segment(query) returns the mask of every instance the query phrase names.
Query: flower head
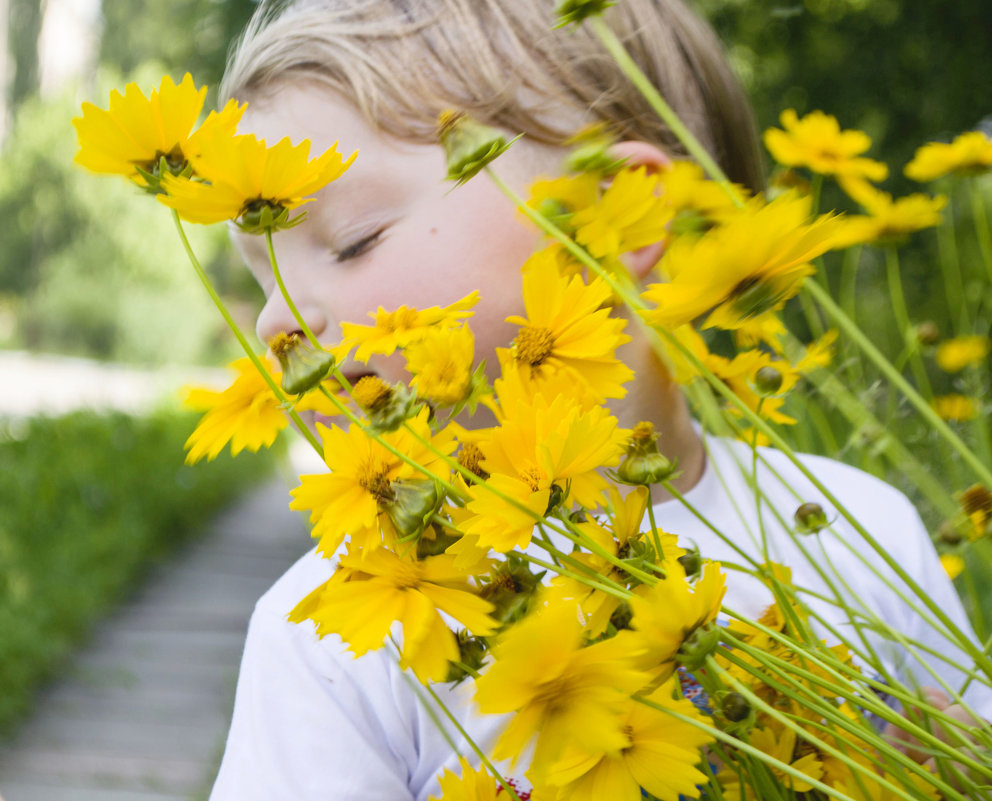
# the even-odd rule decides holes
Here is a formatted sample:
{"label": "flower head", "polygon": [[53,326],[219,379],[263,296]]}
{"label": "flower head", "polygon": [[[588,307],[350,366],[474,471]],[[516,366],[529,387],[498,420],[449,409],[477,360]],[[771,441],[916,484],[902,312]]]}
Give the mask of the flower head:
{"label": "flower head", "polygon": [[964,175],[980,174],[992,168],[992,139],[981,131],[972,131],[961,134],[948,144],[937,142],[927,144],[917,149],[913,159],[905,168],[904,172],[907,177],[919,182],[925,182],[934,180],[952,172]]}
{"label": "flower head", "polygon": [[597,258],[616,258],[620,253],[633,251],[664,239],[668,233],[666,227],[674,213],[657,194],[658,177],[642,168],[624,169],[619,172],[596,204],[577,211],[570,220],[576,231],[575,239]]}
{"label": "flower head", "polygon": [[158,199],[190,222],[209,224],[231,220],[248,233],[255,233],[295,224],[300,218],[289,219],[289,212],[312,199],[308,197],[344,173],[357,154],[344,160],[334,146],[310,160],[310,143],[308,139],[294,146],[287,137],[271,146],[251,135],[212,135],[201,139],[199,153],[192,156],[195,173],[205,181],[193,181],[167,176],[163,182],[167,194]]}
{"label": "flower head", "polygon": [[198,153],[203,139],[216,134],[232,136],[246,107],[231,99],[221,112],[212,112],[198,131],[193,129],[202,109],[207,90],[205,86],[197,89],[189,72],[177,86],[169,76],[164,77],[159,88],[146,97],[135,83],[127,84],[124,95],[111,91],[108,111],[85,102],[82,107],[83,115],[73,120],[80,146],[75,162],[95,172],[119,174],[154,192],[159,191],[160,169],[164,159],[166,172],[176,175],[187,173],[191,156]]}
{"label": "flower head", "polygon": [[871,140],[864,132],[856,130],[841,130],[837,119],[820,111],[814,111],[800,119],[792,108],[782,112],[780,119],[784,130],[769,128],[764,135],[764,143],[772,155],[782,166],[807,167],[813,172],[825,175],[858,177],[874,181],[884,180],[889,173],[886,164],[859,156],[871,146]]}
{"label": "flower head", "polygon": [[714,739],[709,734],[686,720],[674,717],[663,710],[670,710],[692,721],[702,722],[703,718],[690,701],[673,698],[673,678],[645,698],[652,706],[633,698],[626,699],[621,720],[626,743],[622,748],[589,753],[573,746],[547,771],[545,782],[559,792],[555,798],[572,801],[641,801],[643,789],[660,801],[676,801],[681,797],[698,798],[706,776],[696,767],[701,758],[700,749]]}
{"label": "flower head", "polygon": [[420,560],[397,554],[383,547],[359,555],[349,552],[341,557],[339,571],[298,604],[290,614],[290,621],[313,620],[319,637],[331,633],[339,634],[357,656],[383,646],[395,621],[402,625],[401,668],[411,668],[421,681],[442,681],[447,675],[449,662],[458,659],[458,649],[454,635],[439,613],[446,613],[480,637],[491,634],[496,627],[489,614],[493,606],[473,593],[467,573],[456,567],[454,557],[442,554]]}
{"label": "flower head", "polygon": [[506,321],[521,326],[511,350],[512,360],[522,374],[522,380],[540,385],[555,372],[563,372],[592,398],[600,402],[607,398],[619,398],[625,395],[624,383],[634,376],[632,371],[615,356],[616,349],[631,338],[622,333],[626,321],[612,316],[604,305],[611,296],[610,288],[599,278],[586,285],[580,276],[563,277],[559,274],[554,250],[539,251],[528,260],[523,279],[523,294],[527,317],[511,316]]}
{"label": "flower head", "polygon": [[621,749],[629,743],[623,729],[622,715],[625,699],[646,684],[648,676],[633,666],[631,650],[616,638],[586,646],[575,604],[560,603],[539,610],[508,630],[493,648],[494,663],[476,682],[476,701],[482,714],[516,712],[494,748],[494,757],[518,759],[536,736],[532,767],[539,773],[554,762],[570,742],[593,753]]}
{"label": "flower head", "polygon": [[975,419],[979,413],[979,405],[974,398],[956,393],[934,396],[930,405],[941,419],[951,422],[964,422]]}
{"label": "flower head", "polygon": [[868,215],[842,218],[837,247],[842,249],[855,244],[871,242],[883,244],[900,242],[909,234],[922,229],[939,225],[942,218],[940,213],[948,200],[943,196],[932,197],[918,193],[894,200],[890,194],[878,190],[867,182],[859,179],[842,179],[841,183],[846,192],[866,209]]}
{"label": "flower head", "polygon": [[435,404],[445,406],[458,404],[468,397],[473,387],[474,338],[471,329],[464,325],[450,327],[429,327],[423,338],[406,348],[407,369],[414,375],[410,385],[417,390],[418,396],[428,399]]}
{"label": "flower head", "polygon": [[642,296],[657,306],[643,314],[648,322],[674,328],[709,312],[705,325],[733,329],[749,319],[777,309],[798,292],[805,278],[815,272],[811,261],[834,246],[837,227],[836,218],[824,216],[809,223],[810,198],[787,194],[762,207],[754,205],[736,214],[725,224],[699,237],[679,237],[663,257],[660,268],[671,280],[667,283],[649,285]]}
{"label": "flower head", "polygon": [[341,323],[343,338],[342,347],[358,347],[353,358],[364,363],[374,354],[390,355],[398,348],[404,348],[424,338],[431,327],[453,327],[473,314],[472,307],[479,302],[479,292],[473,292],[463,298],[445,307],[434,306],[421,310],[401,306],[392,312],[381,307],[375,312],[368,315],[374,319],[373,325],[362,325],[346,322]]}
{"label": "flower head", "polygon": [[429,801],[497,801],[497,796],[501,789],[495,777],[481,766],[477,770],[473,768],[463,756],[459,761],[461,768],[460,776],[446,769],[439,779],[442,795],[430,797]]}
{"label": "flower head", "polygon": [[[355,425],[345,431],[336,426],[318,427],[323,439],[324,457],[330,473],[301,476],[301,485],[292,492],[294,499],[289,508],[311,511],[312,536],[320,540],[319,549],[328,556],[335,551],[347,534],[353,543],[366,548],[377,546],[394,534],[386,510],[397,498],[393,483],[402,480],[418,480],[430,477],[411,466]],[[426,470],[436,472],[441,458],[432,448],[446,455],[454,450],[455,440],[444,431],[432,438],[427,419],[428,413],[426,408],[409,421],[411,430],[403,429],[382,436],[385,441]]]}
{"label": "flower head", "polygon": [[946,340],[938,345],[935,356],[938,367],[943,371],[949,373],[958,373],[967,367],[979,364],[988,357],[992,344],[992,340],[987,336],[975,335],[957,337]]}
{"label": "flower head", "polygon": [[[233,362],[230,366],[237,371],[237,376],[228,388],[220,392],[204,388],[194,388],[189,390],[183,405],[206,413],[185,443],[187,451],[186,462],[191,465],[205,458],[212,461],[230,441],[232,456],[246,449],[255,453],[259,448],[271,446],[277,435],[289,424],[279,400],[248,357]],[[273,380],[278,383],[280,374],[273,374]]]}

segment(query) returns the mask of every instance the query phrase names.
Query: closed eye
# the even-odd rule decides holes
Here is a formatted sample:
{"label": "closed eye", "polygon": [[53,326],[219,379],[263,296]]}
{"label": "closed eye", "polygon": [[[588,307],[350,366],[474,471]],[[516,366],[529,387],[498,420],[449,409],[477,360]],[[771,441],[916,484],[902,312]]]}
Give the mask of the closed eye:
{"label": "closed eye", "polygon": [[370,235],[356,241],[343,248],[337,252],[336,257],[337,262],[343,262],[361,255],[375,245],[386,229],[382,229]]}

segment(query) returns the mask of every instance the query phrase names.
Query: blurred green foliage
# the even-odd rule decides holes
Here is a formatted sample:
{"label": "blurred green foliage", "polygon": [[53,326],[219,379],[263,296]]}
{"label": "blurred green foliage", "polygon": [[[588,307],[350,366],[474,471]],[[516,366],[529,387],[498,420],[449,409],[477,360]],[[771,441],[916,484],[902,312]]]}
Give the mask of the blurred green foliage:
{"label": "blurred green foliage", "polygon": [[992,4],[985,0],[955,0],[951,3],[923,0],[696,0],[696,7],[709,18],[728,45],[731,59],[754,101],[761,129],[777,124],[780,111],[793,106],[801,115],[816,108],[838,117],[843,127],[864,129],[874,140],[873,154],[894,165],[894,184],[903,190],[909,185],[901,176],[901,165],[910,159],[915,149],[928,141],[945,140],[976,125],[992,113],[992,96],[986,76],[992,74]]}
{"label": "blurred green foliage", "polygon": [[236,461],[224,453],[213,462],[189,466],[183,463],[183,443],[195,424],[195,414],[163,411],[143,419],[118,413],[81,412],[58,418],[39,418],[20,423],[0,422],[0,705],[0,735],[5,734],[30,707],[35,690],[86,635],[92,624],[129,590],[154,562],[197,535],[217,508],[274,468],[270,452]]}

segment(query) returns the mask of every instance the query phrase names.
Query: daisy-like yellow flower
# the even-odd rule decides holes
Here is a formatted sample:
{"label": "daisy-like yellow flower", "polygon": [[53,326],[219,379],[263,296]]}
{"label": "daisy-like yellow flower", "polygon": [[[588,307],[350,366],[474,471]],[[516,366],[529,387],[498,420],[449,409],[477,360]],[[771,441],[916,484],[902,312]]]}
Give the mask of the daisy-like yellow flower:
{"label": "daisy-like yellow flower", "polygon": [[332,633],[338,634],[356,656],[383,646],[395,621],[402,624],[401,668],[411,668],[421,681],[443,681],[447,675],[450,661],[458,660],[459,652],[455,637],[439,613],[443,612],[458,621],[477,636],[487,636],[495,630],[496,624],[489,615],[493,606],[475,594],[466,573],[455,566],[453,557],[443,554],[418,560],[381,547],[362,554],[347,553],[340,558],[340,566],[335,575],[300,602],[289,615],[290,622],[313,620],[319,637]]}
{"label": "daisy-like yellow flower", "polygon": [[[791,729],[770,726],[752,730],[749,736],[751,745],[779,761],[785,763],[810,779],[819,781],[823,775],[823,767],[817,752],[803,749],[797,750],[797,734]],[[730,801],[736,801],[748,797],[748,791],[740,786],[740,777],[736,771],[728,767],[717,776],[722,780],[725,797]],[[812,790],[814,785],[786,773],[774,766],[768,766],[769,771],[781,784],[797,793],[803,793]]]}
{"label": "daisy-like yellow flower", "polygon": [[[108,111],[86,102],[82,106],[83,115],[73,120],[80,146],[75,162],[95,172],[123,175],[143,187],[158,191],[157,180],[161,159],[165,158],[169,173],[180,174],[186,170],[191,156],[199,152],[200,144],[204,137],[218,134],[232,136],[246,107],[231,99],[221,112],[212,112],[199,130],[193,130],[202,109],[207,91],[206,86],[197,89],[188,72],[177,86],[169,76],[164,77],[159,88],[146,97],[135,83],[127,84],[124,96],[115,90],[111,92]],[[145,175],[153,178],[151,185]]]}
{"label": "daisy-like yellow flower", "polygon": [[955,579],[963,572],[965,565],[963,558],[956,554],[945,553],[940,556],[940,562],[945,572],[951,580]]}
{"label": "daisy-like yellow flower", "polygon": [[626,698],[647,684],[648,676],[632,664],[632,654],[628,646],[615,638],[584,647],[583,629],[575,604],[556,604],[539,610],[509,629],[493,648],[494,662],[476,682],[475,699],[482,714],[516,712],[496,744],[493,753],[494,758],[518,760],[536,736],[531,766],[538,776],[552,765],[570,743],[591,753],[623,749],[628,743],[622,718]]}
{"label": "daisy-like yellow flower", "polygon": [[450,327],[430,327],[422,339],[408,346],[405,352],[407,369],[414,375],[410,385],[417,390],[418,395],[438,405],[454,405],[466,399],[472,388],[474,349],[474,338],[471,330],[465,325]]}
{"label": "daisy-like yellow flower", "polygon": [[496,797],[501,788],[495,777],[482,766],[475,770],[463,756],[459,761],[461,768],[460,776],[445,768],[443,775],[438,779],[442,792],[442,796],[431,796],[429,801],[496,801]]}
{"label": "daisy-like yellow flower", "polygon": [[630,624],[634,630],[630,638],[642,651],[637,663],[644,669],[653,671],[656,679],[665,681],[673,674],[680,651],[698,629],[715,621],[725,590],[725,577],[718,563],[706,563],[702,577],[693,584],[689,583],[679,562],[666,564],[667,576],[651,587],[644,587],[629,600],[633,616]]}
{"label": "daisy-like yellow flower", "polygon": [[608,284],[597,278],[587,285],[579,275],[564,277],[559,274],[555,251],[542,250],[527,260],[523,277],[523,297],[527,317],[511,316],[506,321],[520,326],[511,350],[513,360],[522,372],[524,381],[540,383],[554,372],[564,371],[571,380],[586,388],[589,394],[600,402],[605,399],[622,397],[627,393],[622,385],[633,377],[633,372],[616,357],[616,349],[631,338],[622,332],[627,321],[610,316],[610,308],[603,308],[612,296]]}
{"label": "daisy-like yellow flower", "polygon": [[344,173],[353,161],[357,153],[344,160],[334,146],[310,160],[310,141],[305,140],[294,146],[288,137],[271,146],[251,135],[230,136],[215,133],[200,140],[200,152],[191,156],[195,172],[204,181],[193,181],[167,176],[162,182],[167,195],[159,195],[159,200],[190,222],[205,224],[233,221],[246,232],[259,233],[267,228],[291,226],[294,221],[289,218],[290,211],[312,200],[311,195]]}
{"label": "daisy-like yellow flower", "polygon": [[391,312],[381,307],[374,313],[370,312],[368,316],[374,319],[373,325],[363,325],[347,322],[340,323],[344,337],[342,345],[346,347],[358,346],[353,358],[364,363],[374,354],[390,355],[398,348],[404,348],[424,338],[431,327],[454,327],[474,313],[471,309],[479,302],[479,293],[475,291],[446,307],[433,306],[422,310],[402,306]]}
{"label": "daisy-like yellow flower", "polygon": [[733,329],[749,319],[777,309],[798,292],[805,278],[815,271],[811,261],[834,246],[838,220],[827,215],[810,222],[811,198],[787,194],[762,207],[752,205],[736,214],[726,223],[699,237],[679,237],[668,249],[659,266],[670,282],[649,285],[642,296],[656,307],[643,313],[649,323],[671,328],[691,322],[709,312],[705,325]]}
{"label": "daisy-like yellow flower", "polygon": [[[311,511],[312,537],[319,539],[318,549],[327,556],[332,555],[347,534],[353,544],[366,549],[377,547],[392,534],[386,514],[391,504],[397,501],[394,481],[427,479],[427,475],[411,466],[353,424],[347,431],[333,426],[318,426],[323,441],[324,459],[330,473],[301,476],[301,485],[292,491],[291,509]],[[432,437],[426,408],[408,421],[412,431],[402,428],[392,433],[382,435],[384,440],[428,471],[446,476],[448,471],[440,456],[428,447],[427,442],[440,453],[447,455],[454,451],[455,441],[449,431],[443,431]]]}
{"label": "daisy-like yellow flower", "polygon": [[[623,498],[615,485],[608,488],[611,526],[595,518],[576,525],[579,531],[606,552],[623,559],[647,552],[644,542],[654,544],[655,538],[642,535],[641,526],[649,496],[647,487],[637,486]],[[556,599],[578,603],[586,619],[586,628],[591,636],[598,636],[605,631],[614,612],[619,608],[621,601],[616,595],[591,587],[585,582],[567,576],[558,576],[552,580],[549,595]],[[605,558],[592,552],[574,551],[571,558],[587,566],[591,574],[601,575],[622,586],[630,577]],[[653,556],[657,564],[665,564],[685,554],[685,550],[679,546],[677,536],[659,530],[657,538],[663,553]]]}
{"label": "daisy-like yellow flower", "polygon": [[979,364],[987,358],[992,348],[992,340],[987,336],[975,335],[957,337],[946,340],[938,345],[935,356],[937,365],[942,371],[949,373],[958,373],[967,367]]}
{"label": "daisy-like yellow flower", "polygon": [[764,136],[765,145],[775,160],[784,166],[809,168],[813,173],[841,177],[858,177],[877,182],[885,179],[889,173],[886,164],[860,156],[871,147],[871,140],[864,132],[856,130],[841,130],[837,119],[820,111],[814,111],[800,119],[794,109],[786,109],[779,117],[784,130],[773,128],[766,130]]}
{"label": "daisy-like yellow flower", "polygon": [[964,422],[975,419],[979,413],[979,406],[975,399],[958,393],[953,393],[933,397],[930,405],[941,419],[951,422]]}
{"label": "daisy-like yellow flower", "polygon": [[893,200],[890,194],[878,190],[866,181],[855,179],[843,179],[840,184],[850,196],[865,208],[867,215],[856,215],[843,218],[840,223],[841,227],[836,247],[842,249],[856,244],[869,243],[899,243],[910,233],[939,225],[942,219],[941,211],[948,201],[945,196],[930,197],[924,194],[918,193]]}
{"label": "daisy-like yellow flower", "polygon": [[673,215],[672,211],[657,194],[658,177],[640,168],[619,171],[596,204],[578,211],[571,217],[571,224],[576,230],[575,239],[597,258],[616,258],[621,253],[633,251],[664,239],[667,233],[666,227]]}
{"label": "daisy-like yellow flower", "polygon": [[[707,777],[695,767],[702,759],[700,749],[714,740],[708,733],[684,720],[680,720],[633,698],[625,700],[622,717],[623,731],[627,741],[623,748],[589,753],[575,747],[569,748],[548,772],[545,781],[555,792],[555,801],[641,801],[643,789],[660,801],[676,801],[680,796],[698,798]],[[650,702],[701,723],[703,718],[690,701],[673,698],[675,680],[671,679],[645,698]]]}
{"label": "daisy-like yellow flower", "polygon": [[[194,464],[202,459],[213,460],[229,442],[233,456],[246,449],[255,453],[262,447],[269,447],[288,424],[288,419],[282,410],[279,400],[247,356],[230,364],[237,374],[232,384],[222,392],[200,387],[190,389],[184,401],[184,406],[206,413],[185,443],[187,464]],[[273,378],[277,385],[281,374],[273,373]]]}
{"label": "daisy-like yellow flower", "polygon": [[972,131],[961,134],[948,144],[937,142],[927,144],[917,149],[914,157],[904,170],[906,176],[918,182],[929,182],[952,172],[964,175],[974,175],[982,173],[992,168],[992,140],[982,131]]}
{"label": "daisy-like yellow flower", "polygon": [[[685,160],[676,160],[659,171],[658,179],[662,200],[672,211],[675,218],[669,227],[676,232],[682,231],[703,230],[718,222],[723,222],[736,212],[738,207],[733,196],[717,183],[707,179],[701,165]],[[733,189],[739,201],[747,199],[747,191],[742,187],[733,184]]]}
{"label": "daisy-like yellow flower", "polygon": [[[597,507],[606,482],[597,470],[618,464],[626,439],[625,432],[617,428],[617,420],[601,405],[586,409],[578,402],[564,394],[527,396],[519,383],[503,380],[497,386],[503,420],[479,445],[485,457],[480,466],[491,475],[484,484],[469,488],[472,499],[466,507],[476,516],[463,525],[465,531],[478,537],[480,546],[506,552],[515,547],[525,547],[531,538],[536,519],[544,515],[553,493],[567,496],[560,499],[589,508]],[[526,508],[521,510],[499,496],[505,496]]]}

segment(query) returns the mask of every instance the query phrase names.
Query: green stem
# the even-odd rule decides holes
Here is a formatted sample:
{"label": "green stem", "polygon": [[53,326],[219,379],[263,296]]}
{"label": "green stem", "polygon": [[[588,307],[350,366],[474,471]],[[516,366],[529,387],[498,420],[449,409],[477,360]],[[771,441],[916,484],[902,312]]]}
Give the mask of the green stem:
{"label": "green stem", "polygon": [[975,178],[971,178],[969,182],[971,193],[972,214],[981,253],[989,281],[992,282],[992,234],[990,230],[989,219],[985,209],[981,183]]}
{"label": "green stem", "polygon": [[844,313],[827,293],[816,283],[807,281],[804,286],[827,311],[844,333],[858,345],[887,378],[909,401],[931,427],[950,443],[952,447],[975,472],[985,486],[992,486],[992,471],[977,458],[965,444],[937,414],[932,408],[892,366],[885,357]]}
{"label": "green stem", "polygon": [[270,263],[273,274],[282,296],[300,328],[314,348],[318,350],[323,350],[323,348],[302,316],[284,283],[275,253],[271,229],[265,229],[265,236]]}
{"label": "green stem", "polygon": [[[914,335],[912,331],[903,288],[898,253],[894,247],[890,246],[884,249],[890,298],[899,333],[899,341],[902,345],[906,345]],[[919,389],[928,401],[933,398],[933,392],[924,367],[918,348],[912,347],[909,352],[909,362]]]}
{"label": "green stem", "polygon": [[304,423],[281,388],[274,380],[231,316],[195,254],[188,239],[177,211],[172,210],[173,220],[186,253],[196,273],[211,299],[244,351],[304,437],[318,454],[323,458],[323,449],[321,443]]}
{"label": "green stem", "polygon": [[656,113],[685,147],[688,152],[713,180],[722,187],[733,200],[738,207],[743,206],[743,201],[723,171],[698,140],[684,124],[629,55],[622,43],[601,17],[591,17],[588,21],[594,32],[609,53]]}

